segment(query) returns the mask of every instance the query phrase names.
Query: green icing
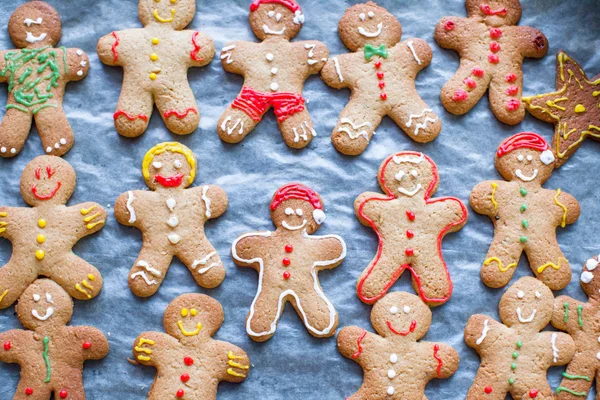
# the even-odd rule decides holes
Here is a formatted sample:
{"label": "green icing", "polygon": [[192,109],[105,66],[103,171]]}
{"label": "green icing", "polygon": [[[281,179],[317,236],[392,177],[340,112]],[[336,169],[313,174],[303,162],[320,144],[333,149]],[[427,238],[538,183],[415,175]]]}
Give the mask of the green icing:
{"label": "green icing", "polygon": [[582,397],[587,396],[587,392],[577,392],[567,388],[561,386],[557,388],[555,393],[558,394],[559,394],[564,391],[565,392],[569,393],[575,396],[579,396]]}
{"label": "green icing", "polygon": [[578,317],[578,323],[580,327],[583,327],[583,323],[582,314],[583,306],[581,305],[579,305],[577,309]]}
{"label": "green icing", "polygon": [[566,323],[568,322],[569,310],[569,306],[568,302],[564,302],[563,304],[564,310],[564,315],[563,322]]}
{"label": "green icing", "polygon": [[51,369],[49,357],[48,355],[49,349],[48,342],[49,344],[49,337],[45,336],[43,340],[44,347],[43,358],[45,362],[47,370],[47,375],[45,381],[44,379],[44,383],[48,383],[50,381],[51,377]]}
{"label": "green icing", "polygon": [[580,375],[571,375],[565,372],[564,371],[561,375],[567,379],[572,380],[576,380],[580,379],[585,380],[589,382],[591,382],[591,380],[589,377]]}

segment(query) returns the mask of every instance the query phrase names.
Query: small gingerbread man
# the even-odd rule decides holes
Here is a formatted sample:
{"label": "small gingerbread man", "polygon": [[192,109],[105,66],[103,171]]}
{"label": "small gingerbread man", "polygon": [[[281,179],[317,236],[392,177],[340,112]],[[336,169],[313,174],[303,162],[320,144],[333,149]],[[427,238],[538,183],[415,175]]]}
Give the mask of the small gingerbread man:
{"label": "small gingerbread man", "polygon": [[218,122],[217,131],[222,140],[229,143],[239,143],[252,131],[272,106],[285,143],[290,147],[298,149],[306,147],[317,134],[305,105],[306,101],[302,94],[305,80],[311,75],[318,74],[327,60],[328,54],[327,48],[322,42],[314,41],[290,42],[301,30],[304,19],[300,6],[293,0],[256,0],[250,5],[250,27],[261,43],[237,41],[227,45],[221,52],[222,66],[228,72],[244,76],[243,90],[227,109]]}
{"label": "small gingerbread man", "polygon": [[87,76],[89,65],[88,57],[81,49],[60,47],[54,48],[59,41],[62,34],[60,18],[55,9],[47,3],[39,1],[30,1],[17,8],[10,19],[8,28],[9,36],[18,49],[0,51],[0,82],[8,82],[8,98],[5,115],[0,125],[0,157],[13,157],[20,153],[28,136],[34,119],[46,154],[61,156],[70,151],[74,141],[74,136],[62,105],[67,83],[81,80]]}
{"label": "small gingerbread man", "polygon": [[370,1],[365,4],[358,4],[350,7],[340,21],[338,30],[343,43],[353,52],[331,58],[324,67],[322,73],[323,81],[335,89],[348,88],[353,92],[350,101],[341,114],[338,123],[333,132],[332,141],[337,150],[348,155],[359,155],[365,150],[384,116],[390,116],[407,135],[414,140],[422,143],[434,140],[440,134],[442,124],[439,118],[421,98],[416,90],[415,79],[418,73],[430,64],[432,57],[432,50],[424,40],[413,38],[401,43],[402,28],[398,19],[384,8]]}
{"label": "small gingerbread man", "polygon": [[138,137],[146,131],[155,103],[167,128],[178,135],[190,134],[198,128],[200,117],[195,98],[188,81],[187,72],[190,67],[203,67],[210,63],[214,55],[214,44],[210,37],[200,32],[183,29],[191,23],[196,11],[196,0],[140,0],[138,10],[144,28],[112,32],[98,40],[97,51],[100,59],[105,65],[124,67],[124,79],[121,94],[114,117],[116,130],[124,137]]}
{"label": "small gingerbread man", "polygon": [[372,228],[378,236],[379,244],[376,256],[358,279],[357,288],[358,296],[363,302],[371,304],[383,297],[407,268],[411,272],[414,289],[428,305],[435,306],[445,303],[451,296],[453,287],[448,269],[442,254],[442,239],[448,233],[460,230],[467,221],[468,212],[465,206],[459,199],[451,197],[431,198],[437,189],[439,182],[439,176],[436,164],[427,156],[421,153],[408,151],[391,155],[383,162],[379,170],[378,181],[386,196],[369,192],[361,194],[355,201],[354,208],[359,221],[364,225]]}
{"label": "small gingerbread man", "polygon": [[494,222],[495,234],[481,271],[481,277],[487,286],[497,288],[505,286],[512,278],[522,253],[526,253],[531,268],[535,275],[553,290],[561,290],[567,286],[571,278],[571,269],[558,244],[556,237],[556,228],[572,224],[578,219],[580,212],[579,202],[572,196],[559,190],[544,189],[542,185],[552,175],[555,158],[547,142],[540,136],[534,133],[524,132],[513,136],[503,142],[496,153],[495,164],[497,169],[506,181],[488,181],[478,184],[473,190],[470,197],[470,204],[477,213],[487,215]]}
{"label": "small gingerbread man", "polygon": [[142,365],[157,368],[157,374],[147,399],[158,400],[175,398],[213,400],[217,398],[218,382],[223,381],[240,383],[246,379],[250,369],[249,357],[243,350],[229,343],[216,340],[212,338],[223,323],[224,313],[220,303],[208,296],[200,294],[185,294],[178,297],[167,307],[164,317],[164,325],[166,333],[152,332],[143,332],[135,341],[132,352],[136,362]]}
{"label": "small gingerbread man", "polygon": [[395,292],[387,295],[375,304],[371,313],[371,323],[378,334],[371,333],[357,326],[346,327],[341,330],[337,339],[337,346],[342,355],[357,362],[364,370],[364,379],[361,388],[347,400],[363,400],[386,399],[394,400],[409,399],[425,399],[424,391],[428,382],[433,379],[447,379],[457,371],[459,364],[459,356],[456,350],[444,343],[418,342],[431,327],[432,311],[417,296],[402,292]]}
{"label": "small gingerbread man", "polygon": [[0,207],[0,237],[5,238],[13,243],[13,254],[8,263],[0,269],[0,310],[9,307],[17,300],[29,285],[41,275],[49,278],[61,285],[72,297],[81,300],[88,300],[98,295],[103,285],[102,277],[97,269],[73,253],[72,248],[83,237],[96,233],[103,227],[106,217],[105,211],[100,204],[89,202],[66,208],[66,203],[73,193],[76,183],[75,170],[64,160],[55,156],[39,156],[26,165],[21,178],[20,187],[23,200],[34,208]]}
{"label": "small gingerbread man", "polygon": [[143,237],[142,249],[131,271],[129,278],[130,289],[138,296],[149,297],[156,293],[163,281],[174,256],[178,257],[189,269],[197,283],[202,287],[213,288],[221,284],[225,276],[225,268],[218,254],[204,234],[204,225],[210,219],[219,218],[225,211],[229,202],[226,193],[219,186],[209,185],[187,189],[194,181],[197,171],[196,157],[189,148],[177,142],[166,142],[157,145],[147,152],[142,163],[142,170],[145,181],[151,191],[129,191],[118,198],[114,208],[115,216],[121,224],[135,227],[142,231]]}
{"label": "small gingerbread man", "polygon": [[555,399],[568,400],[587,398],[595,378],[598,385],[598,373],[600,369],[600,327],[598,323],[600,319],[600,280],[598,274],[599,258],[596,256],[586,261],[580,279],[583,290],[589,297],[589,302],[583,303],[567,296],[561,296],[555,299],[552,325],[556,328],[566,332],[575,340],[576,353],[564,372],[562,381],[555,393]]}
{"label": "small gingerbread man", "polygon": [[18,363],[21,367],[21,379],[13,399],[28,399],[49,400],[54,393],[54,399],[85,400],[85,396],[82,378],[83,363],[87,360],[101,360],[108,354],[109,346],[107,339],[98,329],[87,326],[72,327],[66,325],[71,319],[73,311],[73,302],[67,293],[56,283],[47,279],[39,279],[27,288],[20,298],[16,310],[19,320],[27,330],[13,330],[0,333],[0,361],[8,363]]}
{"label": "small gingerbread man", "polygon": [[275,232],[268,231],[247,233],[237,238],[232,246],[232,256],[235,263],[242,267],[251,267],[259,273],[258,291],[252,303],[246,322],[246,331],[253,340],[260,342],[270,339],[275,333],[279,319],[287,302],[291,302],[301,318],[310,334],[316,337],[329,337],[335,334],[338,323],[338,316],[333,304],[326,298],[317,276],[320,270],[336,268],[346,256],[346,245],[342,238],[336,235],[316,236],[312,235],[325,220],[322,201],[319,195],[308,187],[298,183],[292,183],[279,188],[273,197],[270,207],[272,220],[276,228]]}
{"label": "small gingerbread man", "polygon": [[548,40],[541,31],[530,27],[517,26],[522,14],[522,8],[519,0],[466,0],[468,18],[454,17],[445,17],[438,23],[435,33],[435,39],[441,47],[457,51],[461,58],[459,69],[452,79],[444,85],[441,94],[442,103],[447,110],[456,115],[465,114],[477,104],[489,87],[490,106],[497,119],[504,123],[512,125],[520,123],[525,117],[525,108],[521,102],[523,83],[522,62],[525,57],[538,58],[545,56],[548,50]]}
{"label": "small gingerbread man", "polygon": [[504,400],[509,392],[513,399],[525,399],[548,400],[552,399],[552,392],[546,377],[547,371],[550,367],[568,364],[575,352],[575,346],[572,338],[568,334],[548,331],[540,332],[551,320],[554,301],[554,297],[550,289],[534,277],[523,277],[508,289],[501,298],[499,308],[502,324],[485,315],[473,315],[469,320],[465,329],[464,339],[467,345],[477,351],[481,358],[481,363],[473,384],[468,393],[466,400]]}

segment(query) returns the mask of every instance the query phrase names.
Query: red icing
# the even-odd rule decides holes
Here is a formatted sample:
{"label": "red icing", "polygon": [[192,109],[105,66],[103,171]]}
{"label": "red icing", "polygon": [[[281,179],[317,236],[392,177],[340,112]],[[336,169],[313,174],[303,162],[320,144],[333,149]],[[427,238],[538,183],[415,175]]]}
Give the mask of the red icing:
{"label": "red icing", "polygon": [[410,326],[408,330],[404,331],[399,331],[394,328],[389,320],[387,320],[386,323],[391,332],[392,332],[397,335],[404,336],[406,336],[414,331],[416,327],[417,323],[416,319],[412,321]]}
{"label": "red icing", "polygon": [[48,178],[51,178],[56,172],[55,170],[51,170],[53,169],[49,166],[47,166],[46,169],[47,174]]}
{"label": "red icing", "polygon": [[291,275],[292,274],[288,271],[284,271],[283,276],[284,279],[286,280],[290,279]]}
{"label": "red icing", "polygon": [[366,337],[367,333],[365,330],[357,340],[357,345],[358,349],[356,353],[354,353],[351,357],[354,359],[358,358],[362,352],[363,350],[362,343],[361,343],[364,338]]}
{"label": "red icing", "polygon": [[387,100],[387,94],[385,93],[381,93],[380,96],[381,99],[383,100]]}
{"label": "red icing", "polygon": [[377,76],[379,80],[380,78],[380,80],[384,78],[384,73],[382,72],[377,72]]}
{"label": "red icing", "polygon": [[200,33],[197,31],[195,31],[192,37],[192,43],[194,47],[194,49],[190,52],[190,56],[193,61],[200,62],[204,60],[200,57],[198,57],[197,53],[201,50],[201,46],[197,43],[197,37]]}
{"label": "red icing", "polygon": [[495,54],[492,54],[488,55],[488,61],[491,63],[495,64],[499,63],[499,57]]}
{"label": "red icing", "polygon": [[518,78],[518,76],[516,74],[512,73],[508,73],[505,77],[505,81],[509,83],[511,83],[515,82]]}
{"label": "red icing", "polygon": [[474,76],[480,78],[484,76],[485,71],[481,68],[475,67],[474,69],[473,67],[472,73]]}
{"label": "red icing", "polygon": [[487,394],[491,394],[493,390],[491,386],[487,386],[484,388],[484,392]]}
{"label": "red icing", "polygon": [[[388,165],[393,159],[393,154],[385,162],[380,171],[379,179],[388,197],[382,200],[377,197],[366,198],[358,207],[358,213],[371,227],[375,232],[378,238],[378,248],[376,256],[366,274],[359,282],[357,286],[358,297],[364,302],[369,303],[373,303],[385,295],[395,282],[406,269],[410,271],[420,296],[425,302],[432,303],[442,303],[447,301],[451,296],[453,287],[449,272],[442,254],[442,239],[453,227],[461,224],[467,219],[468,215],[467,209],[459,199],[452,197],[444,197],[433,199],[430,198],[431,194],[437,186],[439,178],[437,171],[437,167],[431,159],[426,155],[424,156],[431,166],[432,172],[434,178],[426,189],[424,197],[426,204],[430,204],[447,201],[455,201],[460,205],[462,214],[460,219],[450,223],[446,226],[438,233],[437,242],[437,246],[438,254],[443,264],[447,280],[450,284],[448,294],[441,298],[430,298],[425,295],[420,277],[414,270],[410,264],[401,265],[393,275],[380,293],[373,297],[366,297],[363,293],[363,287],[366,280],[372,273],[374,269],[377,265],[381,257],[383,249],[384,241],[374,222],[364,214],[363,210],[366,203],[376,200],[381,201],[390,201],[396,199],[396,195],[387,187],[386,181],[383,175]],[[394,155],[412,155],[420,157],[421,153],[408,151],[399,153]],[[407,215],[410,220],[410,214],[415,214],[407,210]]]}
{"label": "red icing", "polygon": [[322,209],[323,207],[319,195],[311,189],[306,186],[299,183],[292,183],[282,187],[276,192],[269,208],[273,211],[284,201],[291,199],[296,199],[309,202],[315,209]]}
{"label": "red icing", "polygon": [[443,366],[443,362],[441,358],[438,354],[440,348],[441,347],[437,344],[434,345],[434,350],[433,357],[437,360],[438,364],[436,370],[438,377],[442,376],[441,375],[441,369]]}
{"label": "red icing", "polygon": [[261,4],[264,4],[273,3],[282,5],[288,8],[290,11],[295,12],[301,9],[299,5],[293,0],[256,0],[251,4],[250,8],[250,12],[254,12],[258,9]]}
{"label": "red icing", "polygon": [[291,244],[287,244],[285,247],[285,252],[287,253],[291,253],[293,250],[293,246]]}
{"label": "red icing", "polygon": [[529,393],[530,398],[536,398],[538,395],[539,391],[537,390],[530,390]]}
{"label": "red icing", "polygon": [[41,169],[39,168],[38,167],[35,171],[35,176],[37,180],[40,180],[41,178]]}
{"label": "red icing", "polygon": [[181,375],[180,380],[184,383],[186,383],[190,378],[189,374],[185,373]]}
{"label": "red icing", "polygon": [[155,176],[154,180],[162,186],[165,187],[176,187],[180,186],[183,180],[184,176],[183,174],[176,174],[178,175],[167,177],[165,177],[161,175],[155,175]]}
{"label": "red icing", "polygon": [[477,83],[471,78],[466,78],[464,81],[465,85],[472,89],[476,88],[477,87]]}
{"label": "red icing", "polygon": [[4,348],[7,352],[8,351],[12,348],[12,345],[10,341],[8,341],[4,343]]}
{"label": "red icing", "polygon": [[68,396],[68,392],[64,390],[61,390],[59,394],[60,398],[64,399]]}
{"label": "red icing", "polygon": [[37,192],[37,189],[36,184],[33,184],[31,190],[33,194],[37,199],[42,200],[48,200],[52,198],[57,193],[61,186],[61,182],[59,181],[58,181],[56,186],[53,190],[53,191],[46,195],[42,195]]}
{"label": "red icing", "polygon": [[461,89],[457,89],[454,94],[452,98],[452,100],[456,102],[465,101],[467,100],[469,96],[467,92],[465,90]]}
{"label": "red icing", "polygon": [[148,121],[148,116],[144,114],[138,114],[137,116],[131,115],[124,111],[120,110],[119,110],[115,112],[113,116],[114,120],[115,120],[120,116],[124,116],[131,121],[135,120],[136,119],[141,119],[145,121]]}
{"label": "red icing", "polygon": [[258,123],[266,111],[272,106],[279,122],[283,122],[296,113],[304,111],[305,107],[305,100],[301,94],[283,92],[277,93],[264,93],[256,91],[249,87],[244,87],[240,95],[233,102],[232,107],[243,111],[251,118]]}
{"label": "red icing", "polygon": [[91,348],[92,346],[93,345],[89,342],[84,342],[82,347],[86,350]]}
{"label": "red icing", "polygon": [[412,239],[414,236],[414,232],[411,230],[407,230],[406,233],[407,238]]}
{"label": "red icing", "polygon": [[191,112],[198,114],[198,112],[194,107],[190,107],[183,113],[181,113],[176,110],[169,110],[164,112],[164,118],[167,119],[172,116],[175,115],[178,119],[182,119],[186,117]]}
{"label": "red icing", "polygon": [[499,28],[491,28],[490,31],[490,37],[493,39],[497,39],[501,37],[503,33],[501,29]]}
{"label": "red icing", "polygon": [[179,398],[183,398],[184,394],[184,390],[180,389],[179,389],[176,394],[176,397]]}
{"label": "red icing", "polygon": [[454,30],[456,25],[454,21],[448,20],[444,25],[444,27],[446,31],[450,31]]}
{"label": "red icing", "polygon": [[517,86],[511,85],[506,89],[506,93],[511,96],[513,96],[517,95],[519,91],[519,87]]}
{"label": "red icing", "polygon": [[188,366],[190,366],[194,364],[194,362],[193,358],[189,357],[185,357],[184,359],[184,363]]}
{"label": "red icing", "polygon": [[519,109],[521,105],[521,101],[514,99],[507,101],[506,106],[507,110],[511,111],[515,111]]}
{"label": "red icing", "polygon": [[500,44],[496,42],[492,42],[490,45],[490,50],[494,53],[500,52],[501,48]]}
{"label": "red icing", "polygon": [[374,65],[376,69],[379,69],[380,68],[382,64],[381,65],[381,61],[377,60],[379,61],[376,61]]}
{"label": "red icing", "polygon": [[117,47],[119,44],[119,38],[116,32],[113,31],[112,34],[115,39],[115,41],[112,46],[111,48],[112,50],[114,62],[117,62],[119,57],[118,54]]}
{"label": "red icing", "polygon": [[489,16],[497,15],[500,16],[506,16],[508,12],[507,8],[503,8],[496,10],[492,10],[489,4],[481,4],[480,8],[483,13]]}
{"label": "red icing", "polygon": [[286,259],[285,257],[282,261],[283,265],[288,266],[291,264],[291,260],[290,259],[286,257]]}
{"label": "red icing", "polygon": [[406,214],[407,216],[410,221],[414,221],[416,217],[414,212],[410,211],[406,211]]}
{"label": "red icing", "polygon": [[385,87],[385,82],[381,81],[380,83],[379,81],[379,88],[382,89]]}
{"label": "red icing", "polygon": [[414,254],[414,249],[410,248],[408,248],[405,250],[405,254],[408,256],[413,256]]}
{"label": "red icing", "polygon": [[525,148],[542,152],[549,149],[549,145],[542,137],[535,133],[529,132],[521,132],[505,140],[498,149],[497,154],[498,157],[502,157],[510,153],[515,150],[522,148]]}
{"label": "red icing", "polygon": [[28,396],[33,394],[34,392],[34,390],[33,389],[28,387],[28,388],[25,389],[25,394],[28,395]]}

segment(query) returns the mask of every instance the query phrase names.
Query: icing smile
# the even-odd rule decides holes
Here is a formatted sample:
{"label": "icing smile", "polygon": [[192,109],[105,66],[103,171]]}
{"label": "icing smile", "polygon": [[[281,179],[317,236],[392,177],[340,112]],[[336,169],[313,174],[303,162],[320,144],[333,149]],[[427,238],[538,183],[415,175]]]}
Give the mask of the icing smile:
{"label": "icing smile", "polygon": [[508,12],[506,8],[504,8],[496,10],[492,10],[489,4],[482,4],[480,8],[483,13],[489,16],[502,16],[502,17],[506,16]]}
{"label": "icing smile", "polygon": [[50,193],[45,195],[39,194],[37,188],[36,184],[33,184],[31,191],[36,198],[42,200],[48,200],[55,196],[56,192],[57,193],[61,186],[61,182],[59,181],[56,186]]}
{"label": "icing smile", "polygon": [[40,316],[37,310],[32,310],[32,315],[36,318],[41,321],[45,321],[50,318],[53,314],[54,313],[54,309],[51,307],[49,307],[46,311],[44,316]]}
{"label": "icing smile", "polygon": [[159,22],[164,23],[169,23],[174,21],[174,19],[176,11],[175,9],[171,9],[171,17],[166,19],[161,17],[158,12],[158,9],[155,9],[153,13],[154,18]]}
{"label": "icing smile", "polygon": [[412,321],[409,329],[403,332],[401,331],[396,330],[392,325],[392,323],[388,320],[387,319],[386,323],[391,332],[392,332],[397,335],[404,336],[406,336],[414,331],[416,327],[417,323],[416,319]]}
{"label": "icing smile", "polygon": [[30,43],[35,43],[43,41],[47,36],[47,34],[45,33],[40,34],[39,36],[35,36],[30,32],[27,31],[26,41]]}
{"label": "icing smile", "polygon": [[184,176],[183,174],[179,174],[169,177],[165,177],[161,175],[156,175],[154,179],[156,183],[157,182],[164,187],[176,187],[180,186],[183,180]]}
{"label": "icing smile", "polygon": [[515,172],[516,176],[523,181],[528,182],[533,181],[537,176],[539,171],[537,170],[539,169],[534,169],[534,171],[532,175],[530,176],[529,177],[524,175],[523,172],[519,169],[518,168]]}
{"label": "icing smile", "polygon": [[188,337],[195,336],[199,334],[203,327],[203,326],[199,321],[196,325],[196,329],[193,331],[187,331],[183,326],[183,322],[179,320],[177,324],[180,330],[183,335]]}
{"label": "icing smile", "polygon": [[282,226],[287,229],[291,231],[299,230],[303,228],[304,228],[307,223],[307,220],[303,220],[303,222],[302,224],[298,226],[293,226],[286,223],[288,222],[284,221],[282,222]]}
{"label": "icing smile", "polygon": [[265,34],[283,35],[286,29],[286,27],[285,27],[278,31],[273,30],[270,28],[265,24],[262,27]]}
{"label": "icing smile", "polygon": [[422,189],[422,187],[420,183],[416,185],[416,187],[411,191],[410,191],[402,187],[399,187],[398,190],[401,193],[407,196],[411,197],[413,196]]}
{"label": "icing smile", "polygon": [[516,310],[519,322],[524,323],[528,323],[532,322],[536,314],[537,310],[534,309],[532,313],[529,318],[523,318],[521,312],[521,308],[517,308],[517,310]]}
{"label": "icing smile", "polygon": [[375,38],[379,36],[382,32],[383,27],[383,23],[381,21],[378,25],[378,30],[375,32],[370,32],[361,27],[358,28],[359,33],[364,36],[370,38]]}

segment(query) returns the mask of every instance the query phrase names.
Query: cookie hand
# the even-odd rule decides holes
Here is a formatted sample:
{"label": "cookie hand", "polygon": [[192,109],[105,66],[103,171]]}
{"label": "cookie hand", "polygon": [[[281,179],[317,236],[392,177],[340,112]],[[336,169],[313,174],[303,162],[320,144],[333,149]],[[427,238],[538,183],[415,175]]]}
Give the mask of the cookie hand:
{"label": "cookie hand", "polygon": [[83,216],[82,220],[88,232],[86,234],[94,233],[100,230],[104,224],[106,220],[106,213],[102,207],[97,204],[84,204],[80,210],[80,214]]}
{"label": "cookie hand", "polygon": [[233,351],[229,351],[227,356],[228,360],[227,365],[227,369],[228,381],[233,381],[235,382],[243,380],[247,377],[248,372],[250,368],[248,358],[245,354],[240,356],[236,355]]}

